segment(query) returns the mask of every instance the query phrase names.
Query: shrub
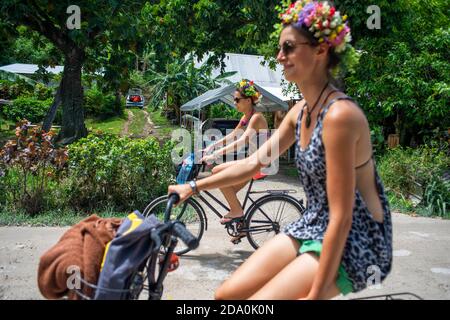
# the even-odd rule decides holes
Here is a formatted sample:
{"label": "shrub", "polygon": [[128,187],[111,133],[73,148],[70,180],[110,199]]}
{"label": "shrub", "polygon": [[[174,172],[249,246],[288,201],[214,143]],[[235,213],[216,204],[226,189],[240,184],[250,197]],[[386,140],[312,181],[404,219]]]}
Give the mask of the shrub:
{"label": "shrub", "polygon": [[71,205],[78,209],[85,209],[89,211],[100,208],[113,207],[119,210],[131,210],[142,207],[152,199],[166,193],[168,184],[173,181],[173,167],[170,155],[172,144],[167,142],[162,148],[154,137],[142,139],[119,138],[110,134],[98,134],[88,136],[69,146],[70,201]]}
{"label": "shrub", "polygon": [[7,100],[11,99],[11,97],[9,93],[9,89],[13,82],[8,80],[0,80],[0,99],[4,99]]}
{"label": "shrub", "polygon": [[33,95],[36,99],[40,100],[44,100],[53,99],[53,90],[45,85],[41,83],[37,83],[34,88]]}
{"label": "shrub", "polygon": [[37,99],[33,97],[21,96],[13,101],[13,104],[7,106],[3,108],[3,112],[6,118],[13,121],[18,121],[25,118],[34,123],[41,122],[45,116],[52,102],[52,98],[42,101]]}
{"label": "shrub", "polygon": [[65,164],[67,160],[67,153],[65,149],[55,149],[51,141],[54,133],[41,131],[39,127],[31,128],[30,123],[26,120],[22,120],[18,125],[16,132],[17,139],[8,141],[0,151],[0,162],[2,163],[0,173],[2,181],[0,183],[7,187],[3,196],[0,202],[7,203],[9,196],[10,203],[14,206],[17,204],[29,214],[34,216],[45,208],[45,204],[49,197],[49,185],[52,181],[57,184],[54,180],[59,180],[59,176],[64,170]]}
{"label": "shrub", "polygon": [[238,112],[235,108],[231,108],[230,106],[220,103],[222,104],[214,104],[214,105],[210,107],[210,109],[208,113],[208,118],[216,118],[235,119],[239,119],[242,115],[242,113]]}
{"label": "shrub", "polygon": [[5,80],[0,80],[0,98],[7,100],[11,100],[15,99],[20,96],[25,95],[29,95],[32,91],[33,93],[33,86],[25,81],[26,80],[19,79],[15,81]]}
{"label": "shrub", "polygon": [[415,149],[399,147],[388,151],[380,159],[378,166],[382,179],[388,190],[394,194],[399,198],[410,200],[414,198],[418,200],[418,207],[422,208],[421,212],[427,211],[429,215],[448,216],[448,209],[450,206],[450,182],[444,178],[445,174],[450,169],[450,159],[448,155],[448,145],[438,146],[435,144],[421,146]]}
{"label": "shrub", "polygon": [[[84,100],[84,108],[88,116],[96,117],[105,119],[120,114],[117,109],[115,105],[115,95],[108,93],[104,93],[95,86],[87,90],[86,89]],[[121,100],[121,106],[120,110],[122,111],[125,103]]]}

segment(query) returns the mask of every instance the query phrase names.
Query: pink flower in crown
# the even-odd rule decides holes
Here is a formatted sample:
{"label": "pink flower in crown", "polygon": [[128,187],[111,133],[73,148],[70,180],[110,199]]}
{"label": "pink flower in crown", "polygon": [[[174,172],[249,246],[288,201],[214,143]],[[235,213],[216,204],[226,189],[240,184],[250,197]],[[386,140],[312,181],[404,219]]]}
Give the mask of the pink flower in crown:
{"label": "pink flower in crown", "polygon": [[333,17],[336,11],[334,10],[336,10],[335,7],[331,7],[330,12],[330,17]]}
{"label": "pink flower in crown", "polygon": [[350,30],[346,22],[347,17],[345,15],[341,17],[340,12],[327,1],[298,0],[298,1],[290,5],[286,13],[281,15],[282,22],[285,24],[292,24],[298,28],[306,27],[320,43],[324,42],[335,48],[337,53],[345,50],[346,44],[351,41]]}

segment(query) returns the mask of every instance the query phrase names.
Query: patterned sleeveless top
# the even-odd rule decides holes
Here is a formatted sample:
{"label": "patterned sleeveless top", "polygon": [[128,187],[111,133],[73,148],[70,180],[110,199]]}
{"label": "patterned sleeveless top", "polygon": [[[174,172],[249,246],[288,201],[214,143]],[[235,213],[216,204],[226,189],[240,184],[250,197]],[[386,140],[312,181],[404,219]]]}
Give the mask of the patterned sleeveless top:
{"label": "patterned sleeveless top", "polygon": [[[351,281],[354,292],[360,291],[377,280],[383,281],[391,270],[392,256],[392,227],[390,210],[381,180],[375,167],[375,174],[376,184],[384,215],[383,224],[374,220],[358,190],[355,190],[355,200],[352,217],[352,225],[346,243],[341,262]],[[336,98],[327,104],[319,115],[316,125],[311,136],[310,142],[306,149],[302,150],[300,144],[301,122],[303,110],[300,112],[296,127],[296,164],[299,172],[299,176],[307,198],[307,209],[299,220],[286,226],[283,231],[287,234],[299,240],[318,240],[322,243],[329,219],[329,209],[326,188],[326,176],[325,153],[324,145],[322,140],[323,120],[328,110],[333,103],[339,100],[353,100],[346,96]]]}

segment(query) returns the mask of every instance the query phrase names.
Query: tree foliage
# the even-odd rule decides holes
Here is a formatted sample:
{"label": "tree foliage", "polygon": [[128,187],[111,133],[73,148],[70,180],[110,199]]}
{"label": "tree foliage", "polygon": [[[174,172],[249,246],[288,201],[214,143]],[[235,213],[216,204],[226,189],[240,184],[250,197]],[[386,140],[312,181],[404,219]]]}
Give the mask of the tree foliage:
{"label": "tree foliage", "polygon": [[[443,0],[422,1],[418,0],[398,0],[394,1],[380,0],[374,1],[336,0],[335,3],[341,12],[347,14],[352,31],[353,45],[359,54],[359,62],[344,78],[344,86],[348,94],[356,98],[366,113],[372,126],[383,126],[385,138],[389,133],[399,133],[401,144],[421,143],[431,129],[438,128],[443,131],[450,127],[450,117],[448,117],[450,72],[450,56],[448,51],[450,40],[449,18],[450,2]],[[368,29],[367,22],[373,13],[367,9],[374,4],[380,8],[381,29]],[[278,32],[271,34],[269,41],[262,45],[259,52],[269,58],[278,44]],[[293,1],[282,1],[285,5]]]}

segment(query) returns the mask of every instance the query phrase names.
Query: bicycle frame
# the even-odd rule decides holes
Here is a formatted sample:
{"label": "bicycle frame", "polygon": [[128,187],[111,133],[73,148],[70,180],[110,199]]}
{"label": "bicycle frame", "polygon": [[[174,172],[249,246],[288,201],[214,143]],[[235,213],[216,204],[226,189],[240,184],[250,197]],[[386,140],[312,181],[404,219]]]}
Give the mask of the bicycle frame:
{"label": "bicycle frame", "polygon": [[163,292],[163,282],[167,275],[169,267],[170,262],[170,258],[178,242],[177,238],[173,236],[170,236],[170,242],[167,250],[164,256],[164,259],[158,275],[157,279],[155,279],[155,272],[157,267],[159,251],[152,253],[151,258],[147,261],[148,293],[149,295],[148,300],[161,300]]}
{"label": "bicycle frame", "polygon": [[[202,202],[206,205],[220,218],[224,217],[223,216],[202,194],[202,193],[206,194],[209,198],[219,205],[227,211],[231,210],[230,209],[218,199],[208,191],[204,190],[206,191],[201,191],[197,196],[198,199],[202,200]],[[248,188],[246,194],[242,207],[245,212],[245,209],[248,201],[249,199],[252,203],[256,202],[250,197],[250,194],[255,193],[257,193],[251,191],[252,186],[254,181],[252,180],[251,180]]]}
{"label": "bicycle frame", "polygon": [[[275,194],[281,194],[296,193],[296,191],[292,189],[276,190],[255,191],[251,191],[253,184],[255,180],[252,179],[249,184],[242,206],[244,213],[244,217],[246,217],[251,208],[253,204],[255,204],[257,200],[252,199],[250,195],[253,194],[268,194],[266,195]],[[230,209],[218,199],[208,191],[205,190],[200,192],[196,197],[200,200],[212,210],[219,218],[223,218],[223,216],[202,194],[206,195],[212,200],[223,208],[228,212]],[[262,210],[263,215],[264,215],[268,218],[267,214]],[[247,205],[250,201],[251,202],[248,209],[246,209]]]}

